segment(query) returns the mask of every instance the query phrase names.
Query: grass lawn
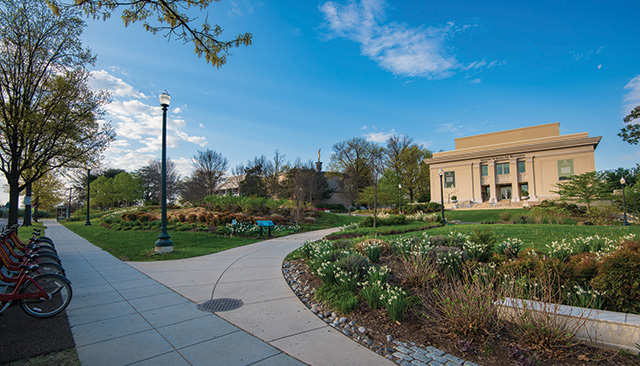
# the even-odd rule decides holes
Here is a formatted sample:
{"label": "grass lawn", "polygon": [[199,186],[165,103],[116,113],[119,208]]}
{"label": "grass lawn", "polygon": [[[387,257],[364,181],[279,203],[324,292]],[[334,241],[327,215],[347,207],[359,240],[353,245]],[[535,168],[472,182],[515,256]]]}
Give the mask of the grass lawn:
{"label": "grass lawn", "polygon": [[18,231],[18,236],[22,242],[26,244],[32,236],[32,231],[35,229],[40,229],[42,233],[38,236],[43,236],[47,234],[44,231],[43,223],[41,222],[32,222],[32,225],[28,227],[21,227]]}
{"label": "grass lawn", "polygon": [[169,232],[174,245],[174,252],[161,255],[154,254],[155,244],[160,231],[132,231],[110,230],[99,225],[85,226],[83,221],[63,223],[66,227],[87,240],[118,258],[127,261],[149,261],[178,259],[194,257],[222,251],[228,249],[260,241],[262,239],[221,236],[205,232],[175,231]]}
{"label": "grass lawn", "polygon": [[343,214],[323,213],[321,217],[317,218],[315,224],[304,224],[300,227],[305,231],[311,231],[343,226],[348,224],[355,223],[362,221],[365,217],[352,215]]}
{"label": "grass lawn", "polygon": [[[430,236],[448,234],[451,232],[458,233],[471,234],[477,227],[481,230],[489,229],[498,237],[498,242],[503,239],[510,238],[518,238],[523,240],[525,247],[531,247],[547,252],[546,245],[550,245],[552,241],[559,241],[563,239],[571,240],[572,238],[580,236],[585,237],[595,235],[602,237],[617,238],[632,233],[640,237],[640,226],[594,226],[560,225],[510,224],[495,224],[489,225],[472,224],[468,225],[448,225],[444,227],[433,228],[426,231]],[[416,233],[410,233],[405,235],[416,235]]]}
{"label": "grass lawn", "polygon": [[[161,255],[155,255],[155,242],[161,230],[110,230],[100,225],[96,222],[90,226],[84,226],[84,221],[77,221],[73,222],[63,222],[63,225],[87,240],[118,258],[127,261],[150,261],[189,258],[214,253],[268,239],[265,232],[265,238],[247,237],[233,237],[218,235],[203,231],[192,231],[168,230],[175,247],[173,252]],[[363,217],[323,213],[314,224],[301,224],[302,231],[309,231],[341,226],[362,220]],[[30,233],[30,231],[23,230],[24,233]]]}

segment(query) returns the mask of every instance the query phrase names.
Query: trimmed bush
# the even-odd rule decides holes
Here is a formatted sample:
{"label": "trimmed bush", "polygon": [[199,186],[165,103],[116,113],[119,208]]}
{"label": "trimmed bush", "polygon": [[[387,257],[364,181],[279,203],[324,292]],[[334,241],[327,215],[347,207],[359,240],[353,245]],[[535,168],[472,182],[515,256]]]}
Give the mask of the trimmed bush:
{"label": "trimmed bush", "polygon": [[640,313],[640,240],[626,241],[617,251],[604,257],[599,268],[599,274],[594,278],[593,283],[595,289],[600,292],[605,294],[606,302],[606,308],[613,311]]}

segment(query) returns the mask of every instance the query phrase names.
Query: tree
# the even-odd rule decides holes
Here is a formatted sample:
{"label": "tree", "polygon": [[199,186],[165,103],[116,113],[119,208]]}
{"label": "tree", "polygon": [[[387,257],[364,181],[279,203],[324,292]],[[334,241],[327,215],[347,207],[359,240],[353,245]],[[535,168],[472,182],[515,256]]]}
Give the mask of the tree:
{"label": "tree", "polygon": [[402,190],[408,194],[410,202],[414,202],[418,196],[430,192],[430,174],[429,167],[423,160],[432,156],[431,152],[416,145],[411,145],[404,149],[400,155],[398,164],[400,171],[400,181],[402,186]]}
{"label": "tree", "polygon": [[372,154],[376,148],[375,144],[360,137],[356,137],[351,139],[334,144],[333,149],[334,153],[331,157],[330,168],[333,172],[341,176],[344,184],[343,191],[340,192],[344,199],[350,206],[354,204],[361,189],[369,185],[371,181],[371,167],[370,162],[372,158]]}
{"label": "tree", "polygon": [[239,187],[240,195],[244,196],[261,197],[268,197],[267,188],[264,181],[263,165],[261,164],[246,167],[245,172],[244,179],[239,183]]}
{"label": "tree", "polygon": [[200,198],[201,199],[208,195],[213,195],[217,186],[222,182],[222,178],[228,167],[228,161],[222,154],[212,150],[208,150],[204,151],[198,151],[198,155],[193,157],[192,162],[194,168],[194,172],[190,180],[191,184],[190,187],[203,194]]}
{"label": "tree", "polygon": [[139,180],[129,173],[122,171],[113,178],[113,183],[112,183],[115,194],[115,206],[130,206],[142,198],[142,192],[140,188],[141,185]]}
{"label": "tree", "polygon": [[432,156],[431,152],[413,143],[412,139],[405,135],[394,135],[388,139],[385,150],[386,162],[388,167],[396,176],[399,182],[402,186],[402,190],[408,194],[411,202],[414,202],[417,197],[430,192],[430,180],[429,167],[424,163],[424,159]]}
{"label": "tree", "polygon": [[636,119],[640,119],[640,106],[636,106],[630,113],[630,114],[624,117],[624,122],[628,124],[622,129],[618,136],[630,144],[637,145],[640,140],[640,124],[631,124],[632,121]]}
{"label": "tree", "polygon": [[38,211],[40,209],[46,210],[52,212],[56,205],[65,200],[65,191],[62,183],[58,177],[52,172],[48,172],[32,184],[32,191],[34,216],[34,221],[37,221]]}
{"label": "tree", "polygon": [[601,172],[602,177],[606,180],[609,185],[611,189],[622,189],[622,185],[619,179],[624,178],[626,182],[626,186],[633,186],[637,181],[637,177],[640,172],[640,164],[638,164],[633,168],[624,168],[620,167],[614,170],[608,170]]}
{"label": "tree", "polygon": [[[158,204],[161,200],[162,178],[162,166],[160,160],[156,160],[152,161],[149,161],[148,165],[136,171],[136,175],[140,180],[142,188],[142,198],[145,202]],[[175,163],[171,160],[167,159],[166,164],[167,200],[170,202],[175,200],[178,193],[178,187],[180,179],[175,167]]]}
{"label": "tree", "polygon": [[556,185],[558,187],[558,191],[551,191],[560,195],[560,200],[569,201],[575,201],[579,203],[585,203],[588,211],[592,202],[609,198],[611,193],[609,185],[603,181],[601,176],[595,172],[588,172],[580,175],[574,175],[569,181],[561,182]]}
{"label": "tree", "polygon": [[273,162],[267,161],[264,166],[265,183],[266,185],[268,194],[273,198],[279,198],[283,193],[283,188],[280,181],[281,180],[281,176],[286,170],[285,155],[278,152],[280,151],[276,149],[274,155]]}
{"label": "tree", "polygon": [[197,8],[201,11],[205,9],[211,4],[212,0],[141,0],[137,1],[119,0],[76,0],[71,4],[55,0],[48,0],[55,15],[60,14],[65,9],[77,7],[83,10],[86,15],[97,19],[110,17],[112,10],[122,9],[121,16],[125,26],[142,21],[144,29],[154,34],[162,32],[167,39],[176,38],[184,43],[193,43],[198,58],[204,55],[207,62],[218,68],[226,63],[226,59],[232,47],[246,46],[251,45],[252,39],[251,33],[240,34],[231,40],[226,41],[218,40],[224,30],[218,25],[210,25],[206,19],[199,30],[193,24],[194,19],[181,12],[193,8]]}
{"label": "tree", "polygon": [[0,114],[0,169],[5,175],[10,191],[9,225],[16,223],[18,216],[18,196],[25,186],[41,178],[44,174],[59,168],[87,166],[96,159],[114,138],[114,132],[109,124],[100,123],[101,107],[108,99],[107,93],[92,93],[87,84],[89,74],[83,66],[93,63],[94,59],[89,50],[83,48],[80,39],[84,24],[73,10],[62,10],[54,18],[44,2],[36,0],[0,0]]}

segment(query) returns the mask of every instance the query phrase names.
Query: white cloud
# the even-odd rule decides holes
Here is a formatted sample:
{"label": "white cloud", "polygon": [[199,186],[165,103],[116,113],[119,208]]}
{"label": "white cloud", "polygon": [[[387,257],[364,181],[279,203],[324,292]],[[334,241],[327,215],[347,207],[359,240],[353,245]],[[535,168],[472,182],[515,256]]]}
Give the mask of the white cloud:
{"label": "white cloud", "polygon": [[477,130],[477,129],[469,125],[465,125],[458,123],[448,122],[450,123],[443,123],[437,128],[436,133],[450,133],[459,136],[463,135],[468,135]]}
{"label": "white cloud", "polygon": [[471,79],[469,82],[473,84],[479,84],[481,83],[481,79],[479,78],[473,78],[475,79]]}
{"label": "white cloud", "polygon": [[602,64],[600,64],[596,67],[599,69],[603,68],[602,67]]}
{"label": "white cloud", "polygon": [[121,79],[110,74],[105,70],[98,71],[91,71],[91,76],[88,83],[90,88],[94,90],[106,90],[110,92],[113,97],[121,97],[148,98],[144,94],[136,90],[130,85],[126,83]]}
{"label": "white cloud", "polygon": [[[362,54],[377,62],[382,68],[391,72],[396,75],[414,77],[424,77],[430,79],[437,79],[449,77],[458,69],[465,69],[448,51],[444,43],[445,39],[454,34],[466,30],[469,26],[456,26],[452,21],[440,27],[412,27],[403,23],[385,22],[385,16],[386,0],[363,0],[351,1],[345,5],[330,1],[321,5],[320,10],[324,16],[325,24],[329,31],[328,38],[343,37],[360,44]],[[467,68],[479,68],[484,66],[488,63],[484,60],[470,64]]]}
{"label": "white cloud", "polygon": [[425,149],[429,149],[435,142],[436,141],[423,141],[419,140],[414,142],[421,147]]}
{"label": "white cloud", "polygon": [[635,77],[624,86],[624,89],[629,91],[623,96],[623,112],[626,116],[634,108],[640,104],[640,75],[638,75]]}
{"label": "white cloud", "polygon": [[[106,115],[105,120],[110,121],[116,131],[117,139],[110,147],[105,154],[107,161],[117,167],[123,167],[129,170],[134,170],[146,164],[148,160],[158,159],[161,146],[162,110],[160,106],[146,104],[147,96],[106,71],[102,70],[92,73],[92,88],[105,88],[112,93],[113,101],[105,106]],[[203,146],[207,144],[206,137],[189,135],[185,130],[188,122],[180,115],[185,110],[185,106],[172,109],[167,118],[167,146],[174,149],[185,142]]]}
{"label": "white cloud", "polygon": [[391,137],[396,134],[394,129],[390,132],[372,132],[364,134],[365,139],[368,141],[379,143],[383,143],[385,142]]}
{"label": "white cloud", "polygon": [[199,128],[204,128],[204,126],[201,122],[199,125]]}
{"label": "white cloud", "polygon": [[229,17],[234,18],[239,17],[243,17],[247,14],[252,14],[254,10],[253,6],[250,2],[246,0],[242,0],[240,3],[236,1],[231,1],[231,9],[227,13]]}

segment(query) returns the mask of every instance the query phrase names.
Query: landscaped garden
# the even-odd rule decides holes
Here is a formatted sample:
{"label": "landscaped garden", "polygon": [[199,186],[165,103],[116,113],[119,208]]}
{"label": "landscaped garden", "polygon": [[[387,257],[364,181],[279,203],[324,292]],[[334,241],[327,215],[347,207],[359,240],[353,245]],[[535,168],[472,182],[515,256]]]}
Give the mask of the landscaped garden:
{"label": "landscaped garden", "polygon": [[[434,225],[440,214],[413,214],[410,219],[384,215],[377,219],[383,224],[393,222],[399,224],[372,228],[351,225],[319,242],[306,243],[288,257],[287,268],[296,268],[298,283],[312,299],[307,305],[338,313],[367,328],[367,343],[375,351],[384,354],[390,352],[388,338],[433,347],[480,364],[531,365],[544,363],[574,365],[589,363],[606,364],[640,364],[640,358],[625,352],[588,347],[573,337],[594,309],[640,314],[640,227],[584,225],[585,221],[594,219],[584,214],[557,220],[558,210],[544,207],[538,210],[497,210],[491,214],[480,210],[455,213],[468,218],[510,216],[502,220],[485,220],[505,222],[524,216],[528,224],[456,225],[420,229],[420,225]],[[547,314],[559,311],[560,305],[548,305],[544,314],[525,306],[508,315],[501,306],[505,299],[522,299],[526,303],[564,304],[583,308],[576,323]],[[536,224],[531,215],[543,214],[545,224]],[[580,225],[554,224],[558,222],[584,223]]]}
{"label": "landscaped garden", "polygon": [[92,226],[85,226],[86,211],[79,210],[64,225],[79,235],[122,260],[133,261],[180,259],[209,254],[244,245],[268,238],[268,231],[265,227],[262,233],[256,222],[260,220],[272,221],[271,236],[276,237],[288,235],[299,232],[341,226],[360,221],[362,217],[331,214],[327,212],[299,207],[289,200],[276,200],[265,198],[208,196],[204,205],[195,207],[184,207],[170,206],[167,213],[168,230],[174,243],[174,252],[158,255],[154,251],[154,244],[160,231],[161,224],[160,207],[154,206],[131,207],[106,211],[94,210],[90,212]]}

